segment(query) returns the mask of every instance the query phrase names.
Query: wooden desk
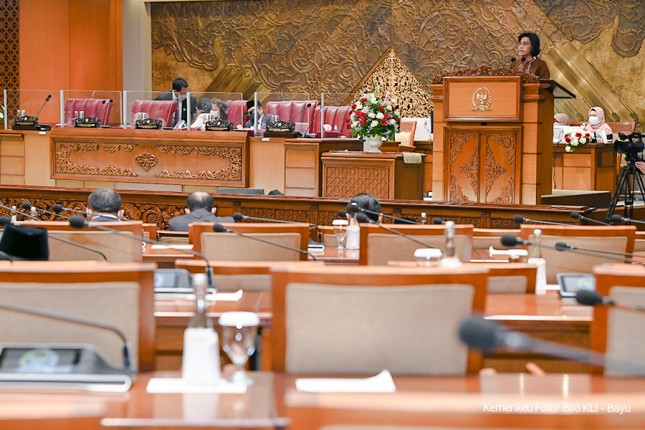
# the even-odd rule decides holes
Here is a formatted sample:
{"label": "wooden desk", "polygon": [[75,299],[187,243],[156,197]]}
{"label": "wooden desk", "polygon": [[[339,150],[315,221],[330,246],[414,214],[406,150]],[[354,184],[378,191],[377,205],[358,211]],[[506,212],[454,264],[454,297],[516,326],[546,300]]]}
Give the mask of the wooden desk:
{"label": "wooden desk", "polygon": [[[177,373],[140,374],[128,394],[109,394],[70,392],[37,392],[33,390],[3,390],[0,395],[0,427],[4,430],[12,430],[29,428],[90,430],[112,428],[143,429],[163,428],[184,429],[199,427],[254,428],[285,428],[297,430],[312,430],[334,425],[393,426],[410,426],[464,428],[493,428],[626,429],[641,428],[645,418],[645,378],[605,378],[598,376],[557,374],[538,377],[522,374],[457,377],[394,377],[397,392],[376,394],[306,393],[295,391],[295,375],[263,373],[251,373],[256,383],[242,394],[151,394],[145,391],[150,377],[178,377]],[[629,408],[620,414],[618,407]]]}
{"label": "wooden desk", "polygon": [[379,199],[391,199],[422,200],[424,185],[424,163],[408,164],[404,162],[403,153],[380,153],[348,152],[325,152],[322,157],[323,171],[323,180],[322,197],[348,198],[360,192],[369,192]]}
{"label": "wooden desk", "polygon": [[554,175],[553,189],[570,190],[600,190],[613,192],[616,184],[616,156],[613,150],[613,145],[601,144],[589,144],[577,147],[574,153],[567,153],[564,149],[564,145],[554,145],[553,157]]}

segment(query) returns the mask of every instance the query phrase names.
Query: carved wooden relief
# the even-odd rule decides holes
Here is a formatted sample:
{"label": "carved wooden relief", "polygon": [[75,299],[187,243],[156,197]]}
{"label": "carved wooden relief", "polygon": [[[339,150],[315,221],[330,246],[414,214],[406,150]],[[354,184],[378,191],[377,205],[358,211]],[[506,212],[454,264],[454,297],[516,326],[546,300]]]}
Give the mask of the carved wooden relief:
{"label": "carved wooden relief", "polygon": [[[549,63],[552,76],[559,76],[579,97],[574,101],[556,101],[556,111],[563,111],[576,120],[586,117],[590,103],[602,105],[611,120],[638,121],[645,116],[645,103],[640,96],[645,90],[640,70],[645,60],[643,45],[645,38],[645,4],[640,0],[599,0],[595,1],[525,0],[502,2],[487,0],[452,2],[432,0],[357,0],[351,3],[320,0],[297,2],[286,0],[257,0],[253,1],[170,2],[151,2],[153,90],[169,90],[172,79],[184,75],[196,91],[242,91],[247,99],[256,91],[295,93],[344,93],[371,88],[376,80],[386,87],[414,87],[416,79],[422,86],[431,82],[432,77],[466,68],[476,68],[483,65],[505,68],[517,51],[517,35],[524,31],[537,31],[541,38],[543,58]],[[407,90],[397,99],[405,112],[423,112],[428,105],[420,93],[413,91],[414,98],[408,98]],[[388,73],[370,77],[380,64],[401,71],[401,78],[393,84]],[[566,81],[567,75],[582,78]]]}
{"label": "carved wooden relief", "polygon": [[478,135],[469,131],[446,130],[446,135],[448,144],[446,151],[449,157],[449,163],[445,163],[446,169],[444,173],[444,183],[448,184],[448,200],[460,202],[477,202],[479,193],[478,185],[479,179],[479,146]]}
{"label": "carved wooden relief", "polygon": [[325,188],[325,197],[330,197],[345,198],[363,192],[367,192],[379,198],[384,199],[390,198],[390,184],[393,178],[391,178],[387,167],[375,167],[365,168],[356,166],[351,168],[328,166],[324,168]]}
{"label": "carved wooden relief", "polygon": [[[20,87],[19,62],[19,0],[2,0],[0,3],[0,39],[2,42],[0,45],[1,70],[0,77],[0,89],[16,89]],[[7,108],[9,112],[15,112],[20,104],[19,93],[11,91],[8,93]],[[0,109],[3,109],[2,104],[2,97],[0,97]],[[4,123],[0,120],[0,128],[4,128]]]}

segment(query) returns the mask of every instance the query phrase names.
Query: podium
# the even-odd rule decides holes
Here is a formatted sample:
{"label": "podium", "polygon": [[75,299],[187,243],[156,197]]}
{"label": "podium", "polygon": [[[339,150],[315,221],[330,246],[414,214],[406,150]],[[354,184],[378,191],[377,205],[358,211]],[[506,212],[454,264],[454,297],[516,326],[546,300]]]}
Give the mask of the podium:
{"label": "podium", "polygon": [[490,69],[485,66],[477,69],[470,69],[464,75],[436,77],[430,87],[434,104],[433,189],[433,201],[502,204],[540,204],[542,195],[552,194],[553,129],[554,98],[575,98],[573,94],[553,81],[541,81],[533,75],[515,75],[504,69]]}

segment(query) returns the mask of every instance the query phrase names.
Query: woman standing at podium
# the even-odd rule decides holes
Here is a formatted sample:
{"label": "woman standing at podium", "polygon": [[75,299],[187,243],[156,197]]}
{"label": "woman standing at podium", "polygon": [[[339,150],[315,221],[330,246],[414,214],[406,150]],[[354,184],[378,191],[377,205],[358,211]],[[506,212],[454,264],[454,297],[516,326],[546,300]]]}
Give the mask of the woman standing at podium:
{"label": "woman standing at podium", "polygon": [[538,57],[540,50],[540,40],[536,33],[528,32],[524,32],[518,36],[518,52],[519,58],[513,60],[509,68],[515,71],[538,76],[541,79],[550,79],[550,72],[546,63]]}

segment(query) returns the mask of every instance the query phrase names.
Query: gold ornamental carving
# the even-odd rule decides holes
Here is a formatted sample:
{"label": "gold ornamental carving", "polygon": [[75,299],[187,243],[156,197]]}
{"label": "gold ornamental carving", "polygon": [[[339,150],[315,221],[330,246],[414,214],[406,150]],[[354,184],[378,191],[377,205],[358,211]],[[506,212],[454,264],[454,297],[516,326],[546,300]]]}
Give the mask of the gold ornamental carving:
{"label": "gold ornamental carving", "polygon": [[330,197],[347,198],[352,196],[361,192],[368,192],[382,199],[389,198],[389,184],[388,169],[363,168],[357,167],[351,168],[331,167],[327,167],[325,171],[325,197]]}
{"label": "gold ornamental carving", "polygon": [[212,147],[208,146],[198,147],[187,147],[179,145],[167,145],[159,147],[160,152],[165,153],[175,152],[180,155],[185,156],[191,154],[193,151],[202,156],[216,156],[228,161],[228,167],[215,171],[205,170],[194,172],[188,169],[183,169],[172,171],[165,169],[155,176],[159,178],[180,179],[207,180],[213,180],[233,182],[242,180],[243,155],[243,148],[227,147]]}
{"label": "gold ornamental carving", "polygon": [[149,152],[145,152],[135,157],[136,164],[140,166],[144,171],[148,171],[159,163],[159,159],[153,154]]}
{"label": "gold ornamental carving", "polygon": [[485,87],[478,87],[473,93],[472,96],[473,111],[492,111],[491,105],[493,100],[493,95],[489,88]]}

